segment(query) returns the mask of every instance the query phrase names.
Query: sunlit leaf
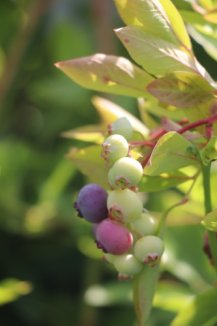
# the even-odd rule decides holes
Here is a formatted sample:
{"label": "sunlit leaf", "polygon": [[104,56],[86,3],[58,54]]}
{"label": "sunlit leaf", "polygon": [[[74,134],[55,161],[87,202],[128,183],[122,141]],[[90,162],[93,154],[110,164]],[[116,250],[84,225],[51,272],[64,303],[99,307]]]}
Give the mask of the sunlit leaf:
{"label": "sunlit leaf", "polygon": [[154,81],[149,84],[147,88],[150,93],[161,101],[168,104],[176,106],[180,108],[190,108],[199,105],[203,104],[205,102],[209,102],[214,96],[214,90],[212,86],[203,78],[197,74],[190,72],[175,72],[167,75]]}
{"label": "sunlit leaf", "polygon": [[217,289],[213,288],[206,291],[202,293],[195,297],[192,301],[187,304],[185,309],[182,309],[178,315],[171,324],[171,326],[181,326],[179,325],[192,326],[198,325],[205,326],[211,326],[216,325],[217,321],[216,305],[217,299]]}
{"label": "sunlit leaf", "polygon": [[91,56],[73,59],[56,63],[56,67],[63,71],[67,76],[80,85],[84,87],[103,92],[136,97],[145,95],[145,87],[153,78],[145,72],[125,58],[102,54],[96,54]]}
{"label": "sunlit leaf", "polygon": [[97,183],[101,185],[106,188],[108,188],[107,173],[106,164],[104,160],[102,159],[101,154],[101,146],[99,145],[95,145],[93,146],[89,146],[85,148],[80,149],[76,148],[72,148],[69,152],[67,156],[68,158],[72,160],[74,164],[77,168],[80,171],[86,176],[88,177],[90,181]]}
{"label": "sunlit leaf", "polygon": [[144,170],[144,173],[150,175],[159,175],[163,173],[168,173],[176,171],[179,169],[189,165],[198,165],[198,160],[196,157],[195,149],[191,143],[181,135],[174,131],[170,131],[160,138],[152,152],[151,156]]}
{"label": "sunlit leaf", "polygon": [[217,209],[214,210],[206,215],[201,222],[204,227],[208,230],[213,232],[217,232]]}
{"label": "sunlit leaf", "polygon": [[117,35],[123,44],[126,48],[133,59],[146,70],[150,73],[160,76],[175,70],[180,71],[186,71],[197,70],[195,63],[192,56],[190,56],[188,52],[182,50],[177,46],[143,30],[141,27],[135,26],[127,26],[116,30]]}
{"label": "sunlit leaf", "polygon": [[126,24],[127,25],[131,25],[140,26],[145,31],[160,38],[173,43],[176,44],[180,43],[190,50],[191,47],[191,43],[183,22],[181,17],[179,13],[174,6],[171,1],[155,0],[146,0],[148,1],[136,0],[133,1],[129,0],[115,0],[115,3],[121,17]]}

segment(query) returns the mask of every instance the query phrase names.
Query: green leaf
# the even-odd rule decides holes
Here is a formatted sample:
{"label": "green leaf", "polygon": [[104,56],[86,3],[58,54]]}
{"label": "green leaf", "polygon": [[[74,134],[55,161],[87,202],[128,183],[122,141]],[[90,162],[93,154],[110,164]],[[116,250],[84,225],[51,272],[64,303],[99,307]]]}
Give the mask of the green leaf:
{"label": "green leaf", "polygon": [[107,171],[105,161],[102,159],[101,154],[101,146],[99,145],[95,145],[93,146],[89,146],[85,148],[80,149],[76,148],[72,148],[67,155],[68,158],[72,160],[74,164],[77,168],[83,174],[88,177],[91,182],[93,182],[97,183],[106,188],[108,188],[109,187],[107,179]]}
{"label": "green leaf", "polygon": [[217,209],[216,209],[211,212],[207,214],[201,222],[202,225],[208,230],[213,232],[217,232]]}
{"label": "green leaf", "polygon": [[191,299],[193,294],[191,290],[185,285],[180,284],[179,282],[175,282],[174,279],[172,282],[162,280],[164,281],[159,282],[156,293],[155,294],[153,303],[154,307],[157,307],[166,310],[168,310],[176,312],[182,309],[186,306],[186,300],[187,300]]}
{"label": "green leaf", "polygon": [[[147,113],[158,117],[166,117],[176,121],[179,121],[186,117],[186,115],[184,111],[183,110],[179,110],[175,107],[174,106],[162,105],[163,104],[159,102],[157,98],[152,96],[152,95],[148,93],[145,97],[145,99],[141,98],[139,98],[138,102],[140,114],[142,116]],[[159,124],[155,123],[155,127]]]}
{"label": "green leaf", "polygon": [[193,24],[193,26],[189,26],[189,32],[192,37],[193,38],[194,38],[196,42],[200,44],[209,55],[215,60],[217,60],[217,34],[213,27],[209,25],[209,28],[207,28],[207,25],[202,25],[204,26],[198,25],[194,26]]}
{"label": "green leaf", "polygon": [[195,154],[195,149],[193,145],[181,135],[176,132],[172,131],[162,136],[157,143],[153,150],[149,161],[144,170],[144,174],[147,174],[152,176],[156,175],[160,175],[163,173],[170,173],[178,170],[189,165],[197,165],[199,162]]}
{"label": "green leaf", "polygon": [[[215,271],[202,251],[204,230],[195,219],[191,226],[186,224],[186,220],[182,225],[182,221],[185,217],[183,216],[186,214],[188,220],[192,218],[186,207],[179,217],[180,221],[178,225],[173,224],[180,208],[170,213],[170,222],[171,226],[166,226],[164,240],[166,249],[165,256],[166,260],[162,259],[161,265],[163,269],[173,275],[177,279],[188,285],[189,288],[193,290],[194,293],[198,293],[208,288],[216,279],[216,275]],[[179,325],[185,325],[184,323]]]}
{"label": "green leaf", "polygon": [[140,26],[146,32],[156,36],[159,38],[172,43],[181,45],[180,43],[186,47],[186,48],[191,49],[191,43],[183,22],[181,17],[179,13],[171,1],[157,0],[145,0],[147,1],[139,0],[115,0],[115,3],[121,17],[126,24],[127,25],[131,25]]}
{"label": "green leaf", "polygon": [[192,177],[180,172],[175,172],[177,173],[164,174],[157,176],[144,175],[140,183],[139,184],[139,189],[140,191],[151,192],[163,191],[163,190],[174,187],[182,183],[187,181],[192,180]]}
{"label": "green leaf", "polygon": [[146,70],[150,73],[159,76],[169,73],[176,70],[179,71],[188,71],[197,70],[195,63],[192,56],[187,52],[181,49],[176,45],[172,43],[166,41],[152,34],[145,31],[140,27],[136,26],[129,26],[115,30],[117,35],[123,44],[126,48],[133,59]]}
{"label": "green leaf", "polygon": [[217,160],[217,136],[213,136],[206,145],[201,152],[201,156],[204,163],[205,164],[212,160]]}
{"label": "green leaf", "polygon": [[199,0],[198,2],[205,8],[209,10],[214,9],[217,5],[217,1],[215,0]]}
{"label": "green leaf", "polygon": [[12,302],[16,300],[21,296],[29,294],[31,292],[32,288],[31,284],[29,282],[23,281],[16,279],[6,279],[0,282],[0,305],[3,305]]}
{"label": "green leaf", "polygon": [[217,319],[216,303],[217,301],[217,289],[213,288],[208,290],[197,296],[190,302],[186,306],[186,308],[181,310],[181,311],[171,324],[171,326],[178,326],[182,325],[189,326],[194,326],[198,325],[203,326],[212,326],[216,325]]}
{"label": "green leaf", "polygon": [[188,49],[191,49],[191,42],[188,34],[181,16],[176,8],[170,0],[159,0],[161,3],[169,19],[171,26],[172,29],[176,36],[182,44],[182,45]]}
{"label": "green leaf", "polygon": [[87,126],[76,128],[75,129],[64,132],[62,134],[63,137],[71,139],[75,139],[86,142],[91,142],[95,143],[100,144],[102,143],[104,139],[103,132],[105,132],[105,128],[104,127],[104,131],[102,127],[100,129],[100,125],[87,125]]}
{"label": "green leaf", "polygon": [[55,66],[64,72],[69,77],[81,86],[103,92],[136,97],[144,96],[145,92],[145,87],[153,78],[144,71],[130,62],[129,60],[125,58],[102,54],[96,54],[91,56],[73,59],[56,63]]}
{"label": "green leaf", "polygon": [[147,324],[150,314],[152,308],[152,304],[156,288],[157,281],[159,277],[159,265],[157,265],[151,268],[149,267],[151,266],[144,266],[142,271],[137,275],[134,278],[133,291],[134,305],[136,313],[138,325],[147,325]]}
{"label": "green leaf", "polygon": [[203,16],[196,12],[193,12],[189,10],[182,10],[180,12],[188,25],[188,31],[192,38],[203,47],[206,52],[215,60],[217,60],[217,36],[216,25],[208,22],[206,19],[206,16]]}
{"label": "green leaf", "polygon": [[147,86],[147,90],[154,96],[164,103],[176,106],[180,108],[189,108],[197,106],[210,101],[214,96],[214,88],[203,78],[199,75],[191,72],[175,72],[167,75],[152,82]]}
{"label": "green leaf", "polygon": [[217,8],[216,8],[212,10],[211,10],[206,14],[204,16],[205,19],[209,22],[216,24],[217,22]]}

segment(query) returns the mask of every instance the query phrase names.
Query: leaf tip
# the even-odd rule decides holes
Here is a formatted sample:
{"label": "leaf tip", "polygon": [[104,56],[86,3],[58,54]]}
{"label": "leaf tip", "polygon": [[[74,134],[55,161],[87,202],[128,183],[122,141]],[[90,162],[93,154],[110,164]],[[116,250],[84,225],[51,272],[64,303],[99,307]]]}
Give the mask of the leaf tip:
{"label": "leaf tip", "polygon": [[56,68],[61,69],[62,62],[61,61],[59,62],[55,62],[54,65]]}

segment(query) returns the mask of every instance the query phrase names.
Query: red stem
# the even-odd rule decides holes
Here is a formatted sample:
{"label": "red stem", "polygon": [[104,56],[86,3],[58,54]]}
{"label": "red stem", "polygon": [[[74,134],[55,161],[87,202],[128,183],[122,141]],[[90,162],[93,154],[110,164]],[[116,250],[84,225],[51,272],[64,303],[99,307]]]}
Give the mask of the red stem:
{"label": "red stem", "polygon": [[185,132],[202,125],[207,124],[212,124],[213,122],[217,120],[217,114],[214,115],[210,117],[199,120],[185,126],[177,131],[179,134],[183,134]]}
{"label": "red stem", "polygon": [[146,146],[152,148],[156,145],[152,142],[150,141],[132,141],[131,140],[130,145],[135,146]]}

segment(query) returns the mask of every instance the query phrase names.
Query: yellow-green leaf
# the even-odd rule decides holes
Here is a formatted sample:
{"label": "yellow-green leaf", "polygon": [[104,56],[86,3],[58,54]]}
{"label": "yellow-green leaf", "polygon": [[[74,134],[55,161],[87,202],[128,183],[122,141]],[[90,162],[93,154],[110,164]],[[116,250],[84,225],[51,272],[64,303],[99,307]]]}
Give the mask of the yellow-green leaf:
{"label": "yellow-green leaf", "polygon": [[170,24],[164,10],[159,2],[147,0],[148,1],[138,0],[133,1],[131,0],[114,0],[116,6],[120,16],[126,25],[133,25],[142,27],[143,30],[167,41],[174,43],[178,43],[176,37],[171,31]]}
{"label": "yellow-green leaf", "polygon": [[216,9],[209,11],[206,15],[205,13],[204,17],[208,22],[214,23],[212,24],[217,24],[217,8],[214,8]]}
{"label": "yellow-green leaf", "polygon": [[109,186],[107,178],[107,173],[106,164],[104,160],[102,159],[101,155],[101,151],[102,149],[100,145],[92,145],[94,146],[89,146],[85,148],[80,149],[76,148],[72,148],[69,152],[67,156],[70,160],[71,159],[74,164],[81,173],[88,177],[91,182],[97,183],[106,188],[110,187]]}
{"label": "yellow-green leaf", "polygon": [[136,26],[129,26],[117,29],[116,32],[117,35],[133,59],[147,71],[152,74],[159,76],[161,76],[174,71],[197,71],[195,64],[194,58],[187,52],[181,49],[176,45],[172,43],[166,41],[152,34],[145,31],[140,27]]}
{"label": "yellow-green leaf", "polygon": [[211,212],[207,214],[201,222],[204,227],[208,230],[213,232],[217,232],[217,209],[216,209]]}
{"label": "yellow-green leaf", "polygon": [[97,143],[97,144],[101,144],[103,142],[104,138],[103,132],[104,134],[106,130],[106,129],[102,127],[99,126],[101,125],[88,125],[82,127],[76,128],[72,130],[67,131],[62,133],[62,136],[71,139],[76,139],[81,141]]}
{"label": "yellow-green leaf", "polygon": [[195,73],[189,72],[175,72],[167,75],[154,81],[149,84],[147,88],[150,93],[157,98],[162,102],[167,104],[176,106],[180,108],[189,108],[197,106],[210,101],[214,96],[215,90],[204,78],[199,75]]}
{"label": "yellow-green leaf", "polygon": [[217,291],[216,287],[204,292],[194,297],[195,298],[186,304],[186,308],[181,310],[180,312],[170,325],[172,326],[194,326],[198,325],[203,326],[213,326],[217,324],[216,304],[217,300]]}
{"label": "yellow-green leaf", "polygon": [[84,87],[103,92],[136,97],[144,96],[145,91],[145,87],[153,78],[143,70],[136,66],[127,59],[126,58],[102,54],[96,54],[91,56],[73,59],[56,63],[56,67],[63,71],[67,76],[80,85]]}
{"label": "yellow-green leaf", "polygon": [[180,169],[189,165],[198,165],[198,160],[195,154],[195,150],[192,144],[186,139],[181,135],[176,132],[172,131],[167,133],[159,139],[153,150],[149,161],[144,170],[144,174],[153,176],[160,175],[164,173],[169,173],[174,172]]}
{"label": "yellow-green leaf", "polygon": [[181,16],[176,8],[170,0],[160,0],[161,3],[169,19],[171,26],[172,29],[175,34],[180,41],[187,49],[191,49],[191,42],[186,29],[183,21]]}
{"label": "yellow-green leaf", "polygon": [[156,36],[161,39],[171,42],[174,44],[182,45],[188,49],[191,49],[191,43],[182,19],[179,13],[175,7],[170,0],[145,0],[114,0],[119,13],[124,22],[128,25],[133,25],[142,27],[143,30]]}
{"label": "yellow-green leaf", "polygon": [[28,282],[27,281],[23,281],[16,279],[5,279],[0,282],[0,305],[3,305],[12,302],[16,300],[21,296],[26,295],[30,293],[32,289],[32,285]]}

